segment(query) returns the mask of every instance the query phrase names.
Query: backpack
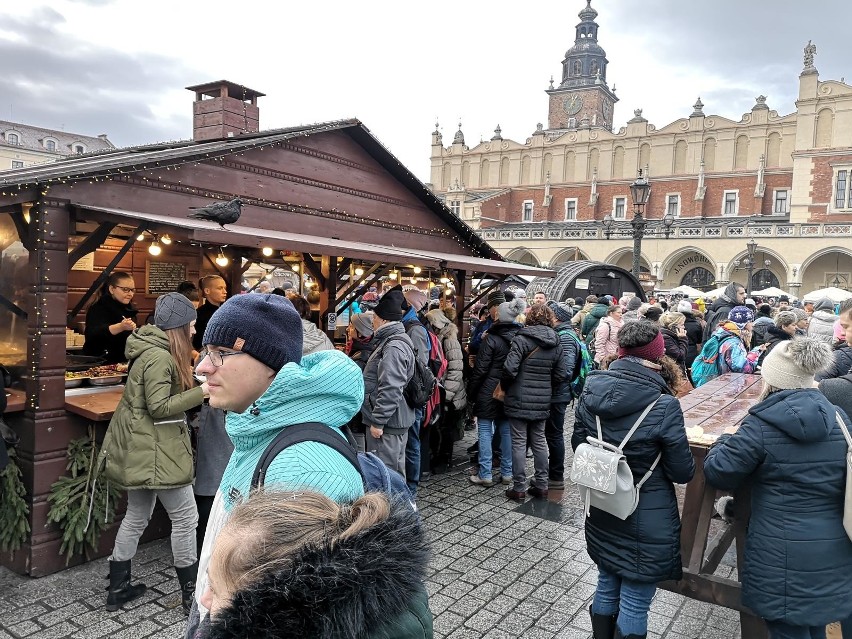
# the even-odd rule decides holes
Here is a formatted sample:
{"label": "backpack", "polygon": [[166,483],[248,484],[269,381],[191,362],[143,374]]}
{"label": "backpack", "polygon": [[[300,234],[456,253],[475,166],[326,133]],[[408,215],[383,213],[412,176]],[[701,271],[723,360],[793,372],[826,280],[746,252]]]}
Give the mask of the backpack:
{"label": "backpack", "polygon": [[589,513],[592,506],[625,521],[638,507],[640,491],[645,482],[649,479],[661,459],[662,451],[658,454],[649,469],[638,483],[634,484],[633,475],[622,450],[658,401],[656,400],[645,408],[618,447],[603,441],[600,418],[596,414],[597,438],[588,435],[586,443],[582,443],[576,448],[571,471],[571,481],[578,485],[581,498],[584,502],[586,517]]}
{"label": "backpack", "polygon": [[715,333],[704,343],[701,351],[694,361],[691,368],[692,382],[695,389],[721,374],[719,358],[720,350],[723,343],[729,339],[738,339],[734,336],[728,336],[721,340]]}
{"label": "backpack", "polygon": [[382,492],[392,496],[401,496],[416,509],[410,498],[410,493],[403,477],[397,472],[387,467],[381,459],[372,453],[358,452],[354,439],[346,426],[340,428],[346,439],[334,433],[328,425],[314,422],[289,425],[282,429],[270,443],[261,455],[255,468],[251,482],[251,489],[255,490],[264,484],[266,472],[276,456],[290,446],[301,442],[317,442],[329,447],[341,454],[358,472],[362,479],[365,492]]}
{"label": "backpack", "polygon": [[588,348],[584,342],[577,337],[573,330],[565,329],[557,332],[559,335],[564,334],[568,334],[575,342],[579,350],[578,357],[571,375],[570,384],[571,393],[573,399],[579,397],[583,390],[586,378],[591,371],[596,367],[592,356]]}
{"label": "backpack", "polygon": [[[421,363],[415,355],[414,358],[414,372],[403,389],[403,396],[410,407],[415,408],[423,407],[429,400],[432,396],[434,391],[437,386],[437,381],[429,366]],[[373,351],[368,360],[368,364],[373,357],[382,352],[386,345],[392,341],[403,341],[402,336],[397,335],[389,337],[382,345],[381,348]]]}
{"label": "backpack", "polygon": [[[445,355],[438,335],[427,326],[418,320],[412,320],[403,324],[407,334],[411,327],[421,327],[425,330],[429,344],[428,369],[434,379],[431,391],[422,403],[408,402],[411,407],[418,408],[423,407],[425,411],[421,428],[433,423],[440,417],[441,407],[441,388],[448,365],[448,361]],[[423,366],[417,363],[416,367]],[[417,361],[416,352],[415,353],[415,361]],[[416,398],[420,400],[420,395]]]}

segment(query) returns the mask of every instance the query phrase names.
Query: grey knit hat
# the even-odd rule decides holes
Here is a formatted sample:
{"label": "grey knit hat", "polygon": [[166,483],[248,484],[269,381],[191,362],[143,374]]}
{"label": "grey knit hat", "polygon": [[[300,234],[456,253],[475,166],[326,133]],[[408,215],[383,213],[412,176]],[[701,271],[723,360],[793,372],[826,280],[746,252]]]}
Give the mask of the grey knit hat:
{"label": "grey knit hat", "polygon": [[518,316],[522,314],[526,309],[526,300],[522,298],[517,298],[509,302],[505,302],[499,305],[498,310],[498,321],[502,323],[512,323],[516,321]]}
{"label": "grey knit hat", "polygon": [[573,311],[571,307],[564,303],[559,303],[552,300],[547,302],[547,306],[554,312],[556,319],[560,322],[567,322],[571,320],[573,316]]}
{"label": "grey knit hat", "polygon": [[363,313],[356,313],[351,316],[350,321],[360,336],[367,337],[372,336],[374,331],[372,323],[373,313],[368,311]]}
{"label": "grey knit hat", "polygon": [[204,346],[214,345],[246,353],[277,372],[286,364],[292,362],[299,363],[302,357],[303,335],[302,320],[290,300],[282,296],[269,294],[247,294],[233,297],[224,302],[213,314],[206,328],[202,341]]}
{"label": "grey knit hat", "polygon": [[632,296],[627,304],[628,311],[637,311],[642,306],[642,302],[641,298],[637,296]]}
{"label": "grey knit hat", "polygon": [[833,313],[835,305],[831,298],[824,297],[817,301],[814,307],[814,311],[828,311]]}
{"label": "grey knit hat", "polygon": [[792,340],[779,342],[767,355],[761,367],[761,374],[765,382],[771,386],[780,389],[797,389],[812,388],[814,384],[814,374],[829,364],[832,358],[832,353],[830,345],[823,341],[806,337],[798,337]]}
{"label": "grey knit hat", "polygon": [[171,292],[157,298],[155,305],[154,320],[154,324],[162,330],[166,330],[178,328],[186,325],[197,319],[197,313],[191,301],[181,293]]}

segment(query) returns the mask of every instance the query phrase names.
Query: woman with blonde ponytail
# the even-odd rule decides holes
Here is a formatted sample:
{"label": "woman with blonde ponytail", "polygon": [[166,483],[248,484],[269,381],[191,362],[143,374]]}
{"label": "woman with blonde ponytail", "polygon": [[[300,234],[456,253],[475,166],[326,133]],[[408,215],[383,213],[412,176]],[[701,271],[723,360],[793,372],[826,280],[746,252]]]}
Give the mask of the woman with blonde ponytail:
{"label": "woman with blonde ponytail", "polygon": [[204,639],[232,639],[254,637],[320,639],[349,639],[379,637],[386,639],[428,639],[432,637],[432,618],[423,581],[429,556],[428,543],[416,513],[404,502],[398,502],[383,493],[369,493],[350,504],[339,504],[320,493],[307,490],[271,490],[253,492],[247,501],[237,506],[216,541],[208,570],[209,583],[200,601],[211,613],[197,635]]}

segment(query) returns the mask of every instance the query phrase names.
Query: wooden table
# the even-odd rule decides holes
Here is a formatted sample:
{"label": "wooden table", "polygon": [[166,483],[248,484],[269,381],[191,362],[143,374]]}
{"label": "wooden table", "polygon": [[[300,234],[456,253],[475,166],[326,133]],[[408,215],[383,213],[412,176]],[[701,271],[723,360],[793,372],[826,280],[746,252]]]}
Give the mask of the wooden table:
{"label": "wooden table", "polygon": [[714,575],[715,571],[731,544],[736,543],[738,577],[742,574],[743,556],[746,533],[750,511],[750,492],[747,487],[735,493],[737,507],[733,523],[724,525],[719,533],[708,543],[717,491],[706,483],[702,467],[710,446],[722,433],[734,433],[751,406],[755,404],[762,389],[762,378],[758,375],[731,373],[721,376],[694,390],[680,399],[691,450],[695,458],[696,470],[693,480],[687,484],[681,516],[681,551],[683,570],[683,580],[663,582],[660,587],[700,601],[713,603],[740,611],[742,637],[750,639],[766,639],[767,633],[764,622],[741,603],[741,582]]}
{"label": "wooden table", "polygon": [[24,391],[16,389],[6,389],[7,398],[7,407],[3,414],[23,411],[25,408],[26,394]]}
{"label": "wooden table", "polygon": [[124,384],[109,387],[75,390],[76,392],[66,392],[64,407],[66,411],[79,415],[93,421],[109,421],[113,414],[122,396],[124,389]]}

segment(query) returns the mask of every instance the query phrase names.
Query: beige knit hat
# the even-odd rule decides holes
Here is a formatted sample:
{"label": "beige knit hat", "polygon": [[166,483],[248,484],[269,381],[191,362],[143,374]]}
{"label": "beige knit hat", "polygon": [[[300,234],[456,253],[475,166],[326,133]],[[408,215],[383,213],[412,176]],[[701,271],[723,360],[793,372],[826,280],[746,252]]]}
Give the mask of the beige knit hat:
{"label": "beige knit hat", "polygon": [[766,383],[779,389],[813,388],[815,372],[823,368],[831,362],[832,353],[830,345],[823,341],[805,337],[798,337],[788,341],[779,342],[766,357],[761,367],[761,374]]}

